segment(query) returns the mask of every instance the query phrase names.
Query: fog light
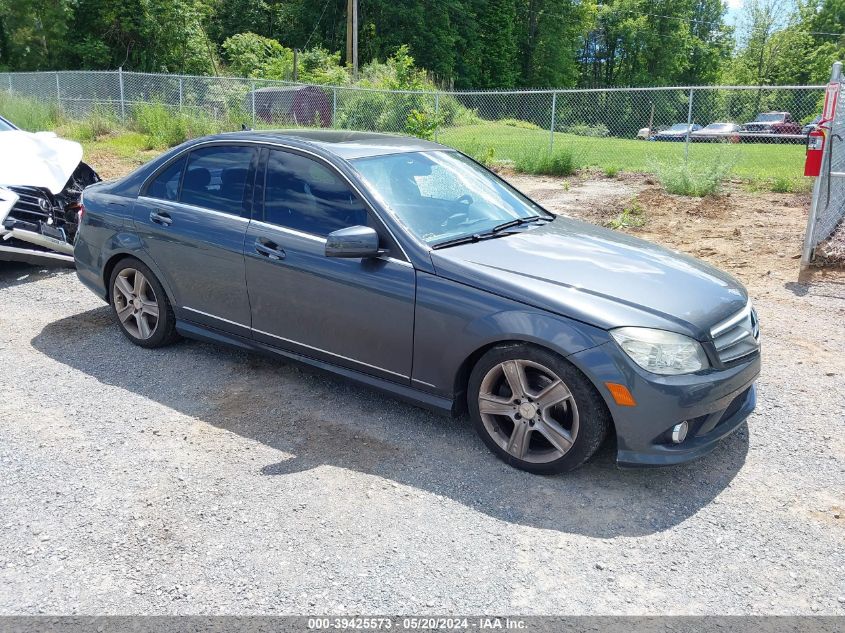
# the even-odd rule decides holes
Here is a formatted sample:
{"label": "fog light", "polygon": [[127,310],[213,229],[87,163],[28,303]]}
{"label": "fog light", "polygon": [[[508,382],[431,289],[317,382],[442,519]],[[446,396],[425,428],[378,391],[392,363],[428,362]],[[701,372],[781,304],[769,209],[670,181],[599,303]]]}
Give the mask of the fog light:
{"label": "fog light", "polygon": [[684,421],[672,427],[671,436],[672,442],[678,444],[684,441],[685,437],[686,438],[689,426],[687,421]]}

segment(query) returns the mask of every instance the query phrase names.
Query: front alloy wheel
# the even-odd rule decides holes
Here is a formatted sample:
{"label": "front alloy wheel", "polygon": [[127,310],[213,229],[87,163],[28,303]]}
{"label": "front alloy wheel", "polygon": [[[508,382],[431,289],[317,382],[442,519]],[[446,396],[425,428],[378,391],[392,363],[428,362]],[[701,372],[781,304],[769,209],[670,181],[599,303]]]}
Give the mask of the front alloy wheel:
{"label": "front alloy wheel", "polygon": [[471,374],[468,387],[468,407],[475,429],[488,447],[507,463],[529,472],[551,474],[574,469],[592,456],[604,439],[610,424],[610,416],[605,404],[594,387],[580,371],[560,356],[546,349],[527,344],[512,344],[491,349],[478,361]]}
{"label": "front alloy wheel", "polygon": [[517,358],[498,364],[488,371],[481,384],[478,406],[481,418],[486,430],[502,449],[517,459],[536,464],[544,464],[561,458],[571,449],[578,434],[579,422],[578,408],[570,389],[552,370],[536,362]]}

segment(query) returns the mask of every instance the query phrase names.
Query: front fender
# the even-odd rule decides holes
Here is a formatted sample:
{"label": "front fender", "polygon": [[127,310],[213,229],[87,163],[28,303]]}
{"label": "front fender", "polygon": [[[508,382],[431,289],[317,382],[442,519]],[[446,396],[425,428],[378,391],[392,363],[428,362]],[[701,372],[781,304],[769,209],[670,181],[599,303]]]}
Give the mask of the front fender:
{"label": "front fender", "polygon": [[414,356],[412,378],[414,386],[449,397],[455,397],[460,389],[460,376],[468,370],[467,362],[483,349],[497,343],[512,341],[533,343],[565,356],[605,343],[610,339],[604,330],[446,279],[418,271],[414,339]]}

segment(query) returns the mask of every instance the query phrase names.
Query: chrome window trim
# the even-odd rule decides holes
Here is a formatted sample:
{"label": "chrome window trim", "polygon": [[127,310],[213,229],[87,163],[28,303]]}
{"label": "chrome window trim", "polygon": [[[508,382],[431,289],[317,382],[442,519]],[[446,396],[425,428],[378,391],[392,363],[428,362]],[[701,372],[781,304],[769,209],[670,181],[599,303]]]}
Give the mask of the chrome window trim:
{"label": "chrome window trim", "polygon": [[[271,147],[303,153],[316,159],[327,166],[342,178],[358,195],[366,206],[380,221],[396,243],[406,260],[410,263],[410,258],[393,231],[374,207],[368,202],[361,189],[348,176],[338,169],[336,165],[318,153],[301,147],[286,144],[273,140],[215,139],[197,143],[178,154],[148,177],[141,186],[140,191],[146,191],[148,183],[153,178],[164,168],[185,154],[201,147],[212,145],[233,145],[242,144],[257,145],[261,147]],[[347,159],[337,158],[342,161],[348,163]]]}
{"label": "chrome window trim", "polygon": [[255,224],[265,228],[278,231],[313,241],[325,244],[327,240],[315,234],[309,233],[259,220],[252,220],[252,224]]}
{"label": "chrome window trim", "polygon": [[[310,233],[304,232],[274,224],[258,220],[252,220],[252,224],[260,225],[260,227],[289,234],[298,237],[323,244],[327,243],[327,239]],[[381,256],[376,258],[407,267],[413,268],[413,265],[409,261],[397,259],[389,256]]]}
{"label": "chrome window trim", "polygon": [[245,223],[250,223],[250,218],[245,217],[231,213],[212,209],[196,205],[193,205],[177,201],[162,200],[162,199],[139,195],[137,199],[146,202],[155,202],[159,203],[164,202],[169,205],[173,205],[187,209],[215,215],[220,217],[239,220]]}

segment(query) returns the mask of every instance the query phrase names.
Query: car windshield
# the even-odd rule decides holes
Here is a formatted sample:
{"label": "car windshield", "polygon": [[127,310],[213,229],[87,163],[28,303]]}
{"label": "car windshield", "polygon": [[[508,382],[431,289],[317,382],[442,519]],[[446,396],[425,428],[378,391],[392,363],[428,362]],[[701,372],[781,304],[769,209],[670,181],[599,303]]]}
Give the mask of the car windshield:
{"label": "car windshield", "polygon": [[755,121],[760,122],[774,122],[781,121],[785,118],[783,114],[775,113],[763,113],[758,115]]}
{"label": "car windshield", "polygon": [[430,245],[487,232],[505,223],[540,217],[551,218],[547,212],[478,164],[456,151],[435,151],[400,153],[358,159],[351,161],[372,193],[381,199],[391,213],[417,237]]}
{"label": "car windshield", "polygon": [[678,123],[680,124],[675,124],[671,126],[668,130],[669,131],[686,131],[689,126],[686,124]]}
{"label": "car windshield", "polygon": [[724,131],[729,130],[733,125],[729,123],[713,123],[708,125],[703,129],[707,131]]}

